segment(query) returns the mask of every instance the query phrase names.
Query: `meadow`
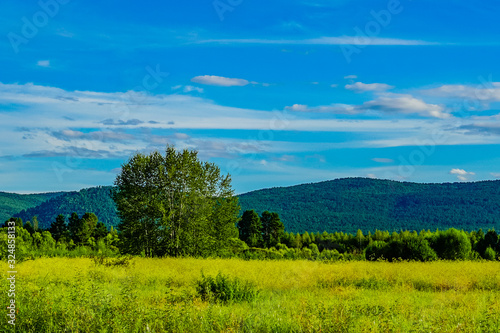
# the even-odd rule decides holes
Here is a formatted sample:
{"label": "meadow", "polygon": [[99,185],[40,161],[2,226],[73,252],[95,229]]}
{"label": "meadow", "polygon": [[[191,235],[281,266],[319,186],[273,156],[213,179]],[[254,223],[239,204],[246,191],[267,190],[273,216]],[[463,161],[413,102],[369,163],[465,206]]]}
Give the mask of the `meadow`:
{"label": "meadow", "polygon": [[[168,258],[155,259],[133,258],[129,260],[77,258],[41,258],[17,264],[16,296],[17,312],[16,332],[300,332],[500,332],[500,262],[482,261],[390,262],[379,261],[327,262],[302,260],[290,261],[223,259]],[[202,297],[198,288],[202,275],[206,277],[224,276],[254,291],[253,298],[224,301]],[[2,290],[8,290],[6,279],[7,265],[3,260],[0,265],[3,273]],[[4,316],[0,328],[5,332],[13,331]],[[7,295],[4,291],[1,295],[2,304],[8,304]]]}

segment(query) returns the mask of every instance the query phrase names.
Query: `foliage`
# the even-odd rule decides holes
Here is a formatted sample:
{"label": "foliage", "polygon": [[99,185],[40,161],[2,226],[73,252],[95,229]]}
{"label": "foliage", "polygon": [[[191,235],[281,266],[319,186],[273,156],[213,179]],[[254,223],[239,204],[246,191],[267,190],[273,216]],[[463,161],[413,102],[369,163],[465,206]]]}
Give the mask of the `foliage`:
{"label": "foliage", "polygon": [[245,242],[249,246],[254,247],[261,246],[263,240],[262,235],[262,225],[261,220],[258,214],[253,210],[246,210],[243,214],[238,224],[239,234],[240,239]]}
{"label": "foliage", "polygon": [[114,196],[121,220],[119,225],[122,252],[133,254],[144,252],[146,257],[168,255],[178,256],[185,255],[205,256],[216,253],[221,249],[227,248],[229,238],[236,236],[235,224],[239,210],[238,199],[234,196],[229,175],[223,176],[215,164],[199,161],[196,151],[183,150],[178,152],[171,146],[167,146],[164,156],[156,151],[148,155],[137,153],[123,166],[115,182],[117,187]]}
{"label": "foliage", "polygon": [[202,271],[201,279],[196,282],[197,295],[204,301],[217,302],[225,302],[223,303],[231,302],[252,301],[256,298],[258,293],[255,287],[248,283],[243,282],[237,278],[231,279],[230,277],[226,276],[219,272],[215,277],[205,276]]}
{"label": "foliage", "polygon": [[435,234],[433,238],[433,246],[435,249],[438,256],[443,259],[454,260],[460,259],[464,260],[469,258],[472,248],[471,243],[465,232],[452,228],[445,231],[440,231]]}

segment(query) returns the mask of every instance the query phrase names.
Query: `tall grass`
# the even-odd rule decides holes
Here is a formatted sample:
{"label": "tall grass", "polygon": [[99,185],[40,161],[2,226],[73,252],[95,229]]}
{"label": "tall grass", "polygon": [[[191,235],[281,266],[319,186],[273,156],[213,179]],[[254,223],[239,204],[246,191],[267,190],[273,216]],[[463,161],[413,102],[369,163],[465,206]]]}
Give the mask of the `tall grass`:
{"label": "tall grass", "polygon": [[[234,259],[211,259],[173,258],[157,259],[135,258],[127,264],[120,265],[118,259],[107,265],[88,258],[42,258],[21,263],[17,267],[17,294],[16,301],[18,308],[16,331],[23,332],[265,332],[500,332],[500,262],[451,262],[441,261],[429,263],[411,262],[337,262],[328,264],[311,261],[249,261]],[[236,290],[246,290],[241,286],[253,286],[252,292],[259,291],[259,297],[230,302],[214,302],[199,293],[200,283],[213,287],[219,274],[219,285]],[[0,265],[3,272],[2,288],[6,288],[5,275],[8,269],[3,261]],[[6,319],[0,322],[0,331],[11,331]],[[8,301],[6,293],[1,293],[1,303],[6,305]]]}

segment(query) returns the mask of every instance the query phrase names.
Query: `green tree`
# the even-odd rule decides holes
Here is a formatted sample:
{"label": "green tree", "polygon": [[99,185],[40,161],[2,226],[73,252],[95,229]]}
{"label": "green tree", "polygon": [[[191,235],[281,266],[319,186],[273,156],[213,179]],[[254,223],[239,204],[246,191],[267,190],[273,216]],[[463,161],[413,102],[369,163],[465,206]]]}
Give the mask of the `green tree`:
{"label": "green tree", "polygon": [[463,260],[469,258],[470,253],[472,248],[471,243],[464,231],[460,231],[453,228],[451,228],[445,231],[437,231],[434,241],[432,245],[438,256],[442,259],[454,260],[459,259]]}
{"label": "green tree", "polygon": [[78,232],[80,228],[81,222],[79,217],[77,213],[73,212],[70,217],[68,221],[68,227],[69,233],[71,238],[75,244],[80,243],[80,241],[78,238]]}
{"label": "green tree", "polygon": [[31,234],[33,234],[35,231],[30,221],[27,221],[24,226],[24,230],[25,229]]}
{"label": "green tree", "polygon": [[55,221],[51,223],[50,229],[49,230],[52,236],[55,240],[56,242],[63,238],[67,237],[68,233],[68,228],[66,224],[65,217],[65,216],[61,214],[57,216]]}
{"label": "green tree", "polygon": [[239,211],[238,198],[234,196],[229,175],[223,176],[219,168],[213,163],[199,161],[197,151],[176,151],[174,147],[168,146],[164,155],[154,152],[148,155],[137,153],[125,163],[115,181],[116,189],[113,195],[121,221],[118,227],[120,231],[120,248],[123,253],[143,254],[148,257],[166,254],[176,256],[185,255],[204,256],[212,254],[228,246],[228,240],[236,235],[235,225]]}
{"label": "green tree", "polygon": [[485,251],[484,255],[484,259],[489,260],[496,260],[496,254],[495,250],[490,247],[488,247]]}
{"label": "green tree", "polygon": [[36,215],[32,217],[33,229],[35,232],[39,231],[39,227],[38,218]]}
{"label": "green tree", "polygon": [[261,220],[258,214],[253,210],[246,210],[243,214],[237,226],[238,226],[240,239],[245,242],[248,246],[252,247],[256,247],[261,245],[263,240],[262,237],[262,225]]}
{"label": "green tree", "polygon": [[310,236],[308,232],[307,231],[302,234],[302,246],[306,247],[310,245],[312,241]]}
{"label": "green tree", "polygon": [[95,245],[95,240],[93,236],[97,225],[98,224],[98,220],[97,216],[93,213],[85,213],[80,220],[80,225],[77,231],[77,237],[79,241],[79,245]]}
{"label": "green tree", "polygon": [[97,241],[106,237],[108,233],[108,231],[104,223],[102,222],[98,222],[94,230],[94,234],[93,236],[95,239]]}
{"label": "green tree", "polygon": [[271,213],[268,211],[263,211],[261,218],[263,239],[265,246],[270,247],[276,246],[280,241],[284,233],[284,226],[280,219],[279,215],[275,212]]}

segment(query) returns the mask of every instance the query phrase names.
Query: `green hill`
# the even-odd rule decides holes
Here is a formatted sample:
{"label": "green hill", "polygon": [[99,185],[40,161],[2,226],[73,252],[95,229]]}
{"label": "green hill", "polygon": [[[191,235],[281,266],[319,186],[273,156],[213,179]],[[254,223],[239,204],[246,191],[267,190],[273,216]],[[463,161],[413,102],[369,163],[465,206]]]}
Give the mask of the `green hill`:
{"label": "green hill", "polygon": [[64,194],[50,199],[37,206],[21,211],[14,216],[21,217],[23,221],[30,220],[36,215],[38,219],[40,228],[46,228],[50,227],[51,222],[55,221],[57,215],[62,214],[68,217],[74,212],[78,213],[80,216],[87,212],[92,212],[96,214],[101,222],[102,222],[108,227],[117,225],[119,221],[116,211],[115,204],[111,197],[110,193],[112,186],[106,186],[104,187],[98,187],[83,189],[77,192],[67,192]]}
{"label": "green hill", "polygon": [[[415,230],[428,229],[446,229],[452,227],[460,229],[471,230],[495,228],[500,231],[500,181],[487,181],[468,183],[425,184],[361,178],[347,178],[316,183],[259,190],[240,195],[241,210],[254,209],[260,214],[265,210],[278,212],[288,231],[294,232],[341,231],[354,233],[359,229],[365,231],[384,230],[397,231],[401,229]],[[53,194],[41,194],[38,200],[42,200],[44,195],[54,196],[35,207],[28,208],[14,215],[29,220],[37,214],[40,227],[47,228],[59,213],[69,216],[73,211],[82,216],[85,212],[93,212],[108,226],[116,226],[119,221],[114,203],[110,195],[111,187],[96,187],[57,195]],[[8,201],[0,195],[0,212],[5,216],[12,215],[2,207],[16,207],[18,197],[10,196]],[[25,197],[18,195],[20,200]]]}
{"label": "green hill", "polygon": [[14,193],[0,192],[0,222],[4,222],[15,214],[23,210],[30,208],[35,207],[48,200],[64,194],[65,192],[44,193],[38,194],[18,194]]}
{"label": "green hill", "polygon": [[487,181],[468,183],[425,184],[361,178],[346,178],[310,184],[266,189],[250,192],[239,196],[242,209],[254,209],[260,214],[263,210],[275,211],[279,214],[288,231],[297,232],[309,231],[330,232],[341,231],[355,233],[359,228],[364,231],[385,230],[396,231],[402,229],[414,230],[429,229],[446,229],[452,227],[468,230],[481,228],[486,229],[494,227],[498,230],[500,226],[500,181]]}

